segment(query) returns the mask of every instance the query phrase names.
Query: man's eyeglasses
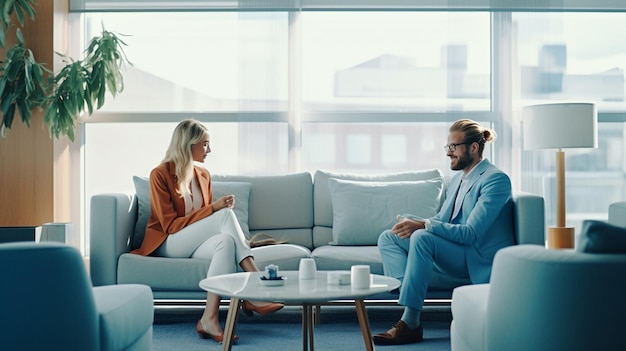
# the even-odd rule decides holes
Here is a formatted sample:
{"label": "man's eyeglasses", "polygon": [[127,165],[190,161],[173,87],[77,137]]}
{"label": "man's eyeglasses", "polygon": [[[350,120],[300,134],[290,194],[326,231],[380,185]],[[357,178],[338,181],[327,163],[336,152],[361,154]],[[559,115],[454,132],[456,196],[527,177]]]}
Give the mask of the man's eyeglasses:
{"label": "man's eyeglasses", "polygon": [[459,145],[468,145],[474,143],[473,141],[471,142],[455,143],[444,145],[443,147],[446,152],[454,152]]}

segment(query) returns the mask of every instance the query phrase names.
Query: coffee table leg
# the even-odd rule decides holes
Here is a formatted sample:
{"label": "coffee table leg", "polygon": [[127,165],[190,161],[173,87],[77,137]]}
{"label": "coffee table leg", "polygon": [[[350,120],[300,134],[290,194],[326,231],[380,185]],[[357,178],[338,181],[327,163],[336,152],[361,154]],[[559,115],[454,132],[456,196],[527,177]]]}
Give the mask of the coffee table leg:
{"label": "coffee table leg", "polygon": [[310,305],[309,316],[310,316],[308,325],[309,331],[310,344],[309,351],[314,351],[314,331],[315,319],[314,310],[312,305]]}
{"label": "coffee table leg", "polygon": [[232,346],[232,340],[234,333],[239,309],[240,299],[232,297],[230,300],[229,308],[226,320],[224,334],[224,338],[222,342],[223,347],[222,350],[225,351],[230,351]]}
{"label": "coffee table leg", "polygon": [[363,300],[355,300],[355,305],[358,318],[363,337],[365,345],[365,349],[368,351],[373,351],[374,349],[369,321],[367,313],[365,308],[365,304]]}
{"label": "coffee table leg", "polygon": [[309,350],[310,351],[314,351],[314,334],[313,336],[314,328],[314,318],[313,305],[309,304],[303,304],[302,319],[303,348],[303,351]]}

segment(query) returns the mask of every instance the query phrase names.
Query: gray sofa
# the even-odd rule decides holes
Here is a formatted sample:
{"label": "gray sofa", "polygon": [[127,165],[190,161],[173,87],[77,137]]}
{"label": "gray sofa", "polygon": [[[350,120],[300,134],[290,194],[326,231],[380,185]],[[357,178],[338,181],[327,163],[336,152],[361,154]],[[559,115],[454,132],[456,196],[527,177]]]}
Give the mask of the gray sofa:
{"label": "gray sofa", "polygon": [[[382,262],[375,241],[378,234],[393,223],[396,214],[405,213],[427,216],[434,214],[444,200],[446,180],[438,169],[390,174],[342,174],[320,170],[312,174],[308,172],[263,176],[212,175],[215,196],[233,192],[237,196],[235,211],[245,232],[249,235],[262,232],[288,242],[285,244],[253,248],[255,259],[261,269],[269,263],[278,265],[280,270],[297,270],[301,258],[314,257],[318,270],[349,270],[353,264],[368,264],[374,274],[383,274]],[[150,285],[156,300],[204,299],[206,294],[197,284],[205,277],[210,260],[137,256],[128,252],[140,244],[143,228],[135,228],[137,221],[146,216],[145,209],[147,182],[144,178],[142,186],[136,182],[137,194],[110,193],[94,195],[91,199],[90,228],[90,272],[94,286],[102,285],[136,283]],[[542,197],[524,193],[515,193],[510,207],[503,211],[514,218],[511,230],[518,244],[544,244],[544,203]],[[428,299],[450,299],[454,288],[469,282],[455,280],[435,272],[429,286]],[[396,297],[387,295],[374,297],[388,299]]]}

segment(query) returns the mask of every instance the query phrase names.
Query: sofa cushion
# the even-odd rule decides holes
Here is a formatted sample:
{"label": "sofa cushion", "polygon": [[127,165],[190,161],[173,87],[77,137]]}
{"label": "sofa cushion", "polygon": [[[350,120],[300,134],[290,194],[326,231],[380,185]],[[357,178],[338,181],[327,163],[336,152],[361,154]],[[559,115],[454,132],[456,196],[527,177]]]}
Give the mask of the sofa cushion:
{"label": "sofa cushion", "polygon": [[226,175],[212,174],[213,181],[232,182],[248,182],[252,184],[252,189],[250,193],[249,214],[249,224],[251,232],[281,229],[301,229],[305,228],[310,230],[313,224],[313,212],[312,177],[309,172],[262,176]]}
{"label": "sofa cushion", "polygon": [[[118,266],[118,284],[142,284],[149,285],[155,292],[170,291],[203,291],[197,283],[206,277],[211,260],[195,258],[180,258],[145,256],[125,253],[120,256]],[[288,244],[282,244],[255,248],[251,249],[257,266],[262,269],[269,264],[277,264],[281,270],[297,270],[301,258],[309,258],[311,253],[309,249],[298,245]]]}
{"label": "sofa cushion", "polygon": [[435,215],[439,208],[443,191],[443,178],[439,177],[434,179],[421,181],[371,182],[342,180],[333,178],[328,179],[332,199],[333,217],[333,245],[377,245],[378,236],[385,230],[391,228],[396,222],[396,215],[406,212],[427,218]]}
{"label": "sofa cushion", "polygon": [[166,290],[171,291],[201,291],[198,282],[206,277],[208,269],[210,264],[210,260],[194,258],[178,258],[149,256],[145,256],[128,253],[125,253],[119,256],[118,265],[117,284],[142,284],[150,286],[154,292]]}
{"label": "sofa cushion", "polygon": [[332,178],[345,180],[362,181],[393,182],[394,181],[415,181],[426,180],[444,176],[439,169],[429,169],[425,170],[384,174],[356,174],[338,173],[321,170],[315,172],[313,181],[314,225],[319,226],[331,227],[333,224],[333,211],[329,186],[328,179]]}
{"label": "sofa cushion", "polygon": [[133,176],[133,181],[135,188],[135,192],[137,200],[138,212],[137,222],[135,224],[134,232],[130,241],[130,246],[132,250],[139,248],[143,241],[151,209],[150,198],[149,179],[144,177]]}
{"label": "sofa cushion", "polygon": [[212,181],[213,195],[214,200],[226,195],[235,195],[235,204],[233,209],[242,230],[247,239],[251,237],[248,223],[249,215],[249,199],[251,188],[251,183],[245,182],[222,182]]}
{"label": "sofa cushion", "polygon": [[345,270],[350,271],[352,265],[361,265],[366,264],[370,266],[370,270],[372,274],[384,274],[382,260],[380,253],[377,246],[337,246],[325,245],[319,247],[312,251],[311,256],[315,259],[318,270]]}
{"label": "sofa cushion", "polygon": [[272,245],[253,248],[252,252],[255,262],[259,268],[263,270],[265,266],[272,264],[277,265],[280,270],[298,270],[301,258],[311,258],[311,251],[307,248],[298,245],[290,244],[280,244],[276,245]]}
{"label": "sofa cushion", "polygon": [[[248,222],[248,215],[249,199],[251,184],[246,182],[222,182],[212,181],[213,195],[215,200],[222,196],[229,194],[235,195],[235,205],[233,209],[244,234],[249,240],[250,236]],[[150,194],[149,179],[145,177],[133,176],[133,181],[138,202],[138,216],[133,235],[131,238],[131,249],[136,249],[140,247],[145,235],[145,231],[150,215],[151,208],[150,201]]]}
{"label": "sofa cushion", "polygon": [[576,248],[577,251],[592,253],[626,253],[626,228],[614,225],[603,221],[595,220],[584,220],[582,226],[582,230]]}

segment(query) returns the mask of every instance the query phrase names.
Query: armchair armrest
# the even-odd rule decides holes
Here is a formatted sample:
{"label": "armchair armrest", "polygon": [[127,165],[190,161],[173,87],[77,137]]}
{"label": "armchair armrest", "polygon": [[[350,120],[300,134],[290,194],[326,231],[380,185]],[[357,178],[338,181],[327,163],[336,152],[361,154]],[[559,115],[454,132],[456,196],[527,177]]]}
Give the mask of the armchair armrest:
{"label": "armchair armrest", "polygon": [[135,196],[127,194],[115,193],[93,195],[91,199],[90,232],[90,273],[93,285],[96,286],[117,284],[117,266],[120,255],[130,251],[130,239],[133,232],[137,217],[137,201]]}
{"label": "armchair armrest", "polygon": [[626,202],[617,202],[610,204],[609,208],[608,217],[608,222],[614,225],[626,227]]}
{"label": "armchair armrest", "polygon": [[516,244],[528,244],[545,245],[545,219],[544,200],[542,196],[529,193],[519,192],[513,194],[515,226],[515,234]]}

